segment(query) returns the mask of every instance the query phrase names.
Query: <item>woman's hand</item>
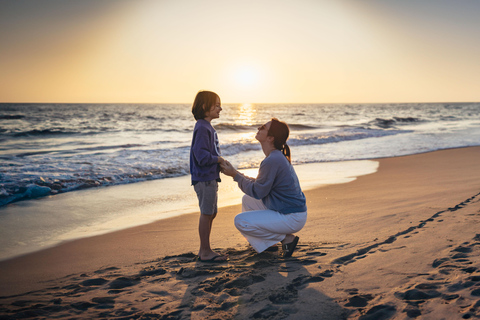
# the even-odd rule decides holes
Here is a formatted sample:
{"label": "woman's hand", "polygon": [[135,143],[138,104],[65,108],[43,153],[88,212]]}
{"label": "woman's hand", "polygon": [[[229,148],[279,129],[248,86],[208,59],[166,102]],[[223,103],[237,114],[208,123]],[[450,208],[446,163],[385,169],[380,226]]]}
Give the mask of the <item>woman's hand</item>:
{"label": "woman's hand", "polygon": [[221,172],[226,175],[228,176],[235,177],[236,173],[237,175],[237,170],[233,167],[231,163],[226,160],[224,162],[220,164],[221,168]]}

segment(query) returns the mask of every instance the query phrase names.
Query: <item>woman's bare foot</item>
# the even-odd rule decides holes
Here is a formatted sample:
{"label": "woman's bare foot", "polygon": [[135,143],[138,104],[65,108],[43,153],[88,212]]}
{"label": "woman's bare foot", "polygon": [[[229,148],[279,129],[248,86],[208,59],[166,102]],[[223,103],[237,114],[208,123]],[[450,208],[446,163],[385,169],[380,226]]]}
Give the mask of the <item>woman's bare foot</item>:
{"label": "woman's bare foot", "polygon": [[286,238],[282,241],[283,257],[286,258],[291,257],[293,253],[296,248],[299,238],[299,237],[290,234],[285,237]]}
{"label": "woman's bare foot", "polygon": [[295,235],[291,234],[287,234],[284,239],[284,240],[281,241],[282,244],[288,244],[292,242],[295,238]]}

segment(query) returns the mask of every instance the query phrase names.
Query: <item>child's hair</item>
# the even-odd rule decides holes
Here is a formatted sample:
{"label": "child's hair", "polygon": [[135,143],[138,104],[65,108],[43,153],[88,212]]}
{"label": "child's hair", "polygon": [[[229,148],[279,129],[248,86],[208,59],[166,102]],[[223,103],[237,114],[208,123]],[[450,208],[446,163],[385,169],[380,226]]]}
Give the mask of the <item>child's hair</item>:
{"label": "child's hair", "polygon": [[291,158],[290,149],[286,142],[289,136],[289,129],[288,125],[284,122],[280,121],[276,118],[272,118],[270,128],[268,132],[268,136],[274,136],[274,147],[282,152],[291,164]]}
{"label": "child's hair", "polygon": [[211,107],[216,104],[216,99],[218,98],[220,100],[219,96],[215,93],[210,91],[199,91],[196,96],[192,107],[192,113],[194,116],[195,120],[204,119],[205,117],[206,112],[210,111]]}

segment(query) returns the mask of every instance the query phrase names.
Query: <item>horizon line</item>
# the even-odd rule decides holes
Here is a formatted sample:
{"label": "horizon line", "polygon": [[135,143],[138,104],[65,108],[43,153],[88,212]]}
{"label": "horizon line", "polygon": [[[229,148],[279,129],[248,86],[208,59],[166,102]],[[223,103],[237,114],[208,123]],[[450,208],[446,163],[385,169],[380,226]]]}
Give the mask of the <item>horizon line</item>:
{"label": "horizon line", "polygon": [[[222,106],[224,104],[413,104],[424,103],[428,104],[439,103],[480,103],[480,101],[427,101],[405,102],[399,102],[385,101],[383,102],[222,102]],[[192,102],[0,102],[0,104],[192,104]]]}

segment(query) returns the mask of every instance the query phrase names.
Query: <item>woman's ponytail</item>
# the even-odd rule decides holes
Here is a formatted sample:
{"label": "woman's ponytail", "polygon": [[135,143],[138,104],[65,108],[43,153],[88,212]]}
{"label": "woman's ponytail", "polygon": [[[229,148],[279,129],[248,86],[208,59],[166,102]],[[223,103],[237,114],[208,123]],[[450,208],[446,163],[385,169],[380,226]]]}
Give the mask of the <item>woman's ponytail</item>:
{"label": "woman's ponytail", "polygon": [[290,163],[291,163],[291,155],[289,146],[285,143],[282,152]]}

